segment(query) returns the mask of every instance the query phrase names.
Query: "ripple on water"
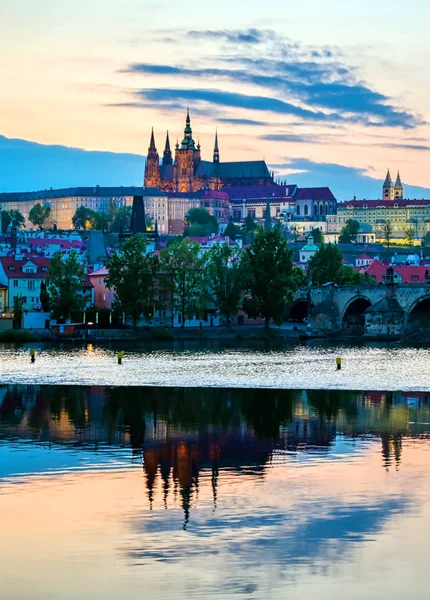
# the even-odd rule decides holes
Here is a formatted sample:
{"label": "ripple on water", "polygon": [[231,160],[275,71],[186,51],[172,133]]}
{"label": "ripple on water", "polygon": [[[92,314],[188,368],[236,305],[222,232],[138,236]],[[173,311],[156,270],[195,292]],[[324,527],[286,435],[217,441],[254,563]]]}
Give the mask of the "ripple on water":
{"label": "ripple on water", "polygon": [[[204,349],[186,350],[127,350],[122,366],[117,365],[116,349],[90,346],[63,350],[56,348],[40,348],[34,365],[30,364],[27,348],[3,348],[0,352],[0,375],[3,383],[91,385],[164,386],[193,387],[197,386],[218,387],[263,387],[278,388],[404,390],[430,391],[430,354],[428,350],[409,347],[392,348],[388,347],[362,346],[340,347],[298,346],[266,350],[235,348],[212,350]],[[340,372],[336,371],[335,359],[338,355],[343,357],[343,366]]]}

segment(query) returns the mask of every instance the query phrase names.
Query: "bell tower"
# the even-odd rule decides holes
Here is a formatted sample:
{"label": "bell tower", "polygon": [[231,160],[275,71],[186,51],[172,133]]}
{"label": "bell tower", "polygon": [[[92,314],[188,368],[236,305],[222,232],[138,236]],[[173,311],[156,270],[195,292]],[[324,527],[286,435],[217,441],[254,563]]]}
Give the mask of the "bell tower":
{"label": "bell tower", "polygon": [[403,187],[400,176],[400,175],[399,171],[397,177],[396,182],[394,188],[394,193],[395,199],[403,199]]}
{"label": "bell tower", "polygon": [[174,169],[175,189],[178,192],[193,192],[195,186],[194,175],[200,161],[201,152],[200,151],[200,145],[196,146],[192,134],[190,119],[189,108],[187,108],[186,125],[184,131],[184,137],[180,145],[176,144]]}
{"label": "bell tower", "polygon": [[387,175],[385,181],[383,185],[383,199],[386,200],[394,200],[395,193],[395,189],[392,181],[389,169],[388,168]]}

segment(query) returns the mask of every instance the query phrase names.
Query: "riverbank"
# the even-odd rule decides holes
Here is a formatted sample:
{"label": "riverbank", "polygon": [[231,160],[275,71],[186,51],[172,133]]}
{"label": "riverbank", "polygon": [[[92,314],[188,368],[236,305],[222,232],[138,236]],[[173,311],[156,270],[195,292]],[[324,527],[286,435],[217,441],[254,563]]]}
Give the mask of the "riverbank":
{"label": "riverbank", "polygon": [[123,329],[96,329],[83,331],[72,337],[55,335],[49,329],[9,331],[0,333],[0,342],[21,342],[44,341],[56,343],[70,342],[75,343],[81,343],[90,341],[105,342],[179,341],[205,341],[218,340],[222,341],[271,340],[281,341],[286,340],[299,340],[304,333],[305,327],[301,325],[287,324],[281,327],[273,326],[267,329],[262,325],[247,325],[227,327],[214,327],[198,328],[194,327],[176,328],[161,328]]}

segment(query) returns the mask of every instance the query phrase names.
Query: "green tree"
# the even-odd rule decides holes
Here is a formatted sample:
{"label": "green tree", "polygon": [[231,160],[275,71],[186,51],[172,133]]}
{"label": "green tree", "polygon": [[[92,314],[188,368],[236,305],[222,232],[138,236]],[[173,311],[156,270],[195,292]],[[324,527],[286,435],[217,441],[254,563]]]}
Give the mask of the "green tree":
{"label": "green tree", "polygon": [[272,221],[269,201],[267,200],[265,212],[264,221],[264,227],[265,231],[270,231],[272,228]]}
{"label": "green tree", "polygon": [[24,301],[22,295],[23,294],[19,294],[14,297],[13,312],[15,321],[19,322],[21,328],[24,315]]}
{"label": "green tree", "polygon": [[115,292],[115,307],[132,318],[135,328],[141,315],[148,321],[152,318],[155,309],[159,308],[159,303],[157,295],[157,279],[159,272],[159,260],[157,255],[146,252],[147,242],[143,235],[137,234],[126,240],[121,246],[119,250],[114,252],[108,259],[107,266],[109,273],[105,280],[107,287]]}
{"label": "green tree", "polygon": [[115,213],[112,221],[110,225],[110,231],[116,233],[129,230],[131,221],[132,208],[128,206],[124,206],[117,209]]}
{"label": "green tree", "polygon": [[45,282],[43,281],[41,282],[40,297],[40,301],[42,306],[42,310],[45,312],[49,312],[50,308],[50,301],[49,294],[47,290],[47,286]]}
{"label": "green tree", "polygon": [[86,230],[91,227],[91,222],[94,217],[94,211],[82,205],[76,209],[74,216],[72,218],[72,222],[75,230]]}
{"label": "green tree", "polygon": [[244,228],[246,233],[250,233],[254,232],[257,226],[253,217],[251,213],[247,213],[247,215],[244,222]]}
{"label": "green tree", "polygon": [[429,248],[430,246],[430,231],[427,231],[422,240],[422,246],[426,248]]}
{"label": "green tree", "polygon": [[235,224],[230,220],[224,232],[224,236],[229,238],[233,240],[235,240],[239,232],[239,231]]}
{"label": "green tree", "polygon": [[43,205],[37,202],[31,209],[29,213],[29,221],[34,225],[42,229],[45,223],[49,218],[51,214],[51,206]]}
{"label": "green tree", "polygon": [[218,233],[219,227],[216,217],[212,215],[204,208],[191,208],[185,216],[185,221],[187,225],[185,229],[184,235],[189,236],[209,236]]}
{"label": "green tree", "polygon": [[11,218],[10,214],[8,210],[2,210],[1,213],[1,227],[2,233],[6,233],[7,229],[9,226],[11,222]]}
{"label": "green tree", "polygon": [[311,234],[314,239],[315,244],[319,244],[323,243],[324,240],[322,232],[319,228],[314,228],[313,230],[312,228]]}
{"label": "green tree", "polygon": [[90,219],[91,228],[99,231],[106,232],[109,227],[109,217],[108,213],[102,212],[93,212]]}
{"label": "green tree", "polygon": [[240,258],[240,252],[238,248],[229,246],[228,244],[216,244],[206,255],[207,260],[206,271],[208,278],[207,284],[209,297],[217,309],[218,313],[224,317],[228,325],[230,325],[232,317],[236,314],[240,304],[244,282],[243,271],[243,267]]}
{"label": "green tree", "polygon": [[329,282],[337,282],[338,273],[343,265],[343,255],[337,245],[336,245],[330,243],[319,248],[319,249],[309,261],[307,271],[313,285],[322,285]]}
{"label": "green tree", "polygon": [[261,316],[265,318],[265,326],[268,327],[271,318],[280,326],[288,305],[292,300],[295,289],[295,282],[293,276],[293,269],[292,250],[288,249],[286,241],[281,234],[279,226],[267,231],[260,229],[249,247],[244,251],[244,270],[247,275],[246,290],[246,298],[244,302],[245,311],[251,316]]}
{"label": "green tree", "polygon": [[360,226],[360,224],[357,220],[349,219],[343,228],[339,237],[339,243],[346,244],[355,243]]}
{"label": "green tree", "polygon": [[338,271],[336,275],[335,280],[338,285],[360,285],[363,281],[363,275],[358,271],[352,267],[347,265],[342,265]]}
{"label": "green tree", "polygon": [[179,312],[181,319],[181,327],[184,327],[186,319],[196,315],[202,315],[204,299],[204,258],[200,256],[200,246],[195,242],[185,239],[180,241],[176,241],[161,251],[161,266],[166,278],[167,286],[171,295],[173,306],[173,310]]}
{"label": "green tree", "polygon": [[81,312],[86,306],[88,299],[84,294],[83,290],[83,286],[85,279],[85,271],[84,267],[79,260],[79,256],[77,252],[72,250],[68,255],[64,256],[60,253],[56,253],[52,259],[49,268],[47,282],[47,289],[50,299],[51,316],[55,319],[67,321],[73,312]]}
{"label": "green tree", "polygon": [[411,227],[407,230],[406,230],[405,234],[406,244],[411,247],[413,246],[413,243],[415,239],[415,229]]}
{"label": "green tree", "polygon": [[382,230],[383,237],[386,242],[388,248],[390,247],[390,243],[392,236],[392,226],[391,221],[387,220],[383,223]]}
{"label": "green tree", "polygon": [[22,213],[17,209],[10,209],[9,212],[11,219],[15,225],[18,229],[23,228],[25,225],[25,219]]}
{"label": "green tree", "polygon": [[307,285],[308,279],[306,274],[304,270],[300,267],[293,267],[292,273],[293,285],[294,288],[297,289],[304,287]]}

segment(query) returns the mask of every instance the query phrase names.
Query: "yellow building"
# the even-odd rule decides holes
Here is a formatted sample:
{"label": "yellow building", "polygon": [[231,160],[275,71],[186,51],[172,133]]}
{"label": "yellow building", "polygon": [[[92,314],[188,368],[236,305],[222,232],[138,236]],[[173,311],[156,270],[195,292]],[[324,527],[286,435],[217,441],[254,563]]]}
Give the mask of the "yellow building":
{"label": "yellow building", "polygon": [[338,211],[336,215],[330,215],[326,217],[328,231],[332,233],[340,232],[348,220],[353,219],[362,224],[371,226],[378,240],[384,241],[386,237],[385,233],[388,222],[391,227],[391,236],[394,242],[405,239],[406,232],[412,229],[416,240],[421,240],[430,229],[430,200],[426,199],[418,200],[397,199],[389,200],[351,200],[338,205]]}
{"label": "yellow building", "polygon": [[22,213],[26,221],[26,228],[33,227],[29,221],[29,213],[33,206],[38,203],[49,206],[51,210],[50,220],[51,224],[62,230],[68,230],[73,229],[72,220],[77,208],[84,206],[96,212],[106,212],[112,200],[117,208],[123,206],[132,206],[134,195],[142,195],[142,188],[136,187],[96,187],[80,187],[21,193],[0,193],[0,203],[3,210],[17,209]]}

